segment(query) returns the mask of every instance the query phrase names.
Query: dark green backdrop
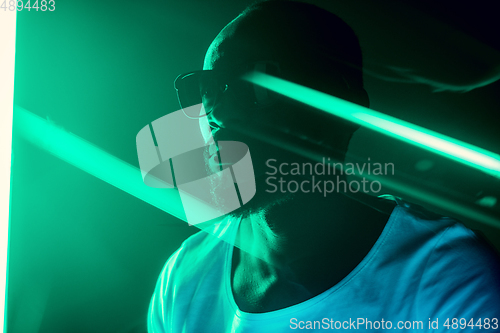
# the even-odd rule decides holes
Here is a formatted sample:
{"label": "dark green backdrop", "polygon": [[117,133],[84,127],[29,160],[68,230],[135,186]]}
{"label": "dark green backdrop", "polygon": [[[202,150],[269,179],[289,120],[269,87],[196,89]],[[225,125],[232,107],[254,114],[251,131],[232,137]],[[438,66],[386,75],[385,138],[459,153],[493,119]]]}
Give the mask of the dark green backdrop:
{"label": "dark green backdrop", "polygon": [[[8,332],[144,332],[147,307],[159,272],[165,261],[184,239],[197,230],[151,206],[25,142],[14,134],[14,147],[8,293]],[[17,22],[15,83],[15,103],[90,142],[130,164],[138,166],[135,143],[136,132],[153,120],[178,109],[172,81],[178,74],[201,68],[205,51],[219,30],[250,2],[245,0],[203,1],[112,1],[56,0],[56,10],[52,12],[19,12]],[[358,33],[364,51],[367,68],[378,69],[387,74],[389,66],[409,69],[423,76],[464,85],[479,81],[499,63],[499,45],[495,37],[499,27],[489,23],[493,11],[482,5],[473,8],[423,1],[347,1],[316,1],[345,19]],[[500,153],[497,114],[499,103],[499,82],[465,93],[447,91],[434,94],[428,85],[388,82],[368,76],[366,82],[373,108]]]}

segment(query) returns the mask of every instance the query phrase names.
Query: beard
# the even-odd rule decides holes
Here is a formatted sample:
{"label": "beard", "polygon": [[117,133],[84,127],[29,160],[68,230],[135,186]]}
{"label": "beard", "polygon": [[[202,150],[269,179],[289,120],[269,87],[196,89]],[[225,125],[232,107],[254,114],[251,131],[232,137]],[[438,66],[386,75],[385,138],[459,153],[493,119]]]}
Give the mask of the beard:
{"label": "beard", "polygon": [[265,190],[266,182],[266,175],[256,175],[255,179],[256,183],[256,194],[251,200],[229,214],[232,217],[245,219],[252,215],[268,214],[273,208],[284,204],[292,200],[296,195],[290,192],[286,193],[275,192],[277,193],[271,193]]}

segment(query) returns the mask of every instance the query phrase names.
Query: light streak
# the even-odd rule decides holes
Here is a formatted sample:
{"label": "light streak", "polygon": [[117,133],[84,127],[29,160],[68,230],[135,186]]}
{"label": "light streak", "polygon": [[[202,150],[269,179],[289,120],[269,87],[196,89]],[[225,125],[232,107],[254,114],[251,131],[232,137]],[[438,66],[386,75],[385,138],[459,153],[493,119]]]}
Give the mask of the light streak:
{"label": "light streak", "polygon": [[104,151],[98,147],[16,105],[14,130],[23,138],[34,145],[45,150],[63,160],[100,179],[150,204],[182,220],[186,221],[184,210],[177,190],[169,189],[153,188],[144,184],[141,175],[141,171],[137,168]]}
{"label": "light streak", "polygon": [[500,179],[500,156],[486,150],[444,135],[387,115],[304,86],[259,72],[253,72],[244,76],[243,79],[310,106],[400,140],[441,155],[479,170]]}

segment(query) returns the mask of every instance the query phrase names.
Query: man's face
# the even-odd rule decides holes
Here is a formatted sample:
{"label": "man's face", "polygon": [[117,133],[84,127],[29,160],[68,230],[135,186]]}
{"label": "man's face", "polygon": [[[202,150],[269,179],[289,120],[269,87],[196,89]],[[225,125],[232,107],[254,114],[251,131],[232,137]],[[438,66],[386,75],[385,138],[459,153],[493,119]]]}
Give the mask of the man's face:
{"label": "man's face", "polygon": [[[266,182],[270,175],[265,173],[272,171],[265,162],[275,159],[275,164],[313,162],[296,153],[299,149],[306,152],[311,149],[334,160],[341,161],[353,130],[326,114],[299,104],[283,97],[269,107],[255,108],[245,104],[238,96],[238,88],[229,83],[218,96],[217,101],[206,119],[200,122],[206,141],[211,138],[208,123],[212,129],[211,133],[216,141],[241,141],[249,147],[256,179],[256,195],[245,207],[246,211],[254,211],[268,207],[278,202],[284,202],[294,196],[289,192],[283,193],[279,191],[272,193],[265,190],[273,190]],[[275,61],[280,65],[282,77],[293,82],[314,82],[313,89],[318,89],[363,105],[367,105],[367,93],[357,95],[352,99],[346,95],[346,84],[340,75],[322,76],[312,74],[318,60],[316,58],[305,61],[303,56],[284,52],[277,54],[272,50],[280,48],[286,49],[287,45],[279,40],[268,42],[273,45],[255,47],[261,43],[260,38],[254,38],[256,33],[259,37],[267,31],[259,31],[258,21],[245,22],[246,35],[243,39],[238,29],[241,17],[238,17],[224,28],[212,43],[205,57],[203,69],[226,74],[239,74],[251,64],[266,61]],[[275,140],[277,134],[280,138]]]}
{"label": "man's face", "polygon": [[[266,165],[266,160],[273,159],[280,161],[287,160],[296,160],[298,157],[292,157],[290,153],[274,145],[262,140],[259,134],[263,131],[273,131],[283,123],[279,115],[285,111],[273,105],[268,108],[253,109],[238,99],[238,92],[234,91],[235,87],[229,84],[226,90],[220,93],[216,103],[206,119],[200,118],[200,128],[207,143],[212,137],[216,141],[239,141],[245,143],[249,148],[254,170],[256,183],[256,196],[240,210],[235,212],[244,214],[257,211],[287,198],[289,194],[266,192],[266,171],[270,171]],[[256,60],[246,53],[237,51],[233,44],[238,42],[234,35],[232,24],[231,22],[217,37],[210,47],[205,57],[204,70],[212,70],[228,74],[241,72],[242,68]],[[215,172],[219,166],[213,159],[217,159],[213,156],[206,161],[208,167]],[[207,127],[207,119],[210,127]],[[260,60],[265,56],[261,56]]]}

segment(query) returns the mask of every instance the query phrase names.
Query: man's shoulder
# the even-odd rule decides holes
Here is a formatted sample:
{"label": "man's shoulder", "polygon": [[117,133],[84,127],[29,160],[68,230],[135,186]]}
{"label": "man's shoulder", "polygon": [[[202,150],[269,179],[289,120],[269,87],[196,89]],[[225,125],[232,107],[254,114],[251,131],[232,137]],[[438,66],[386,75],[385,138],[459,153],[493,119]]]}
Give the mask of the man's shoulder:
{"label": "man's shoulder", "polygon": [[[230,244],[226,242],[224,230],[232,229],[229,223],[216,225],[211,228],[205,228],[186,239],[167,261],[160,274],[150,303],[148,325],[150,331],[161,330],[166,327],[170,328],[175,326],[179,321],[184,323],[183,318],[192,306],[192,300],[198,297],[206,297],[217,290],[217,286],[221,285],[221,280],[224,272],[225,262]],[[224,225],[226,229],[219,229]],[[177,315],[164,315],[173,313]]]}
{"label": "man's shoulder", "polygon": [[187,238],[175,252],[171,256],[167,261],[161,275],[181,274],[186,269],[193,273],[201,270],[205,270],[225,259],[228,249],[232,247],[232,236],[235,226],[234,221],[227,220],[204,228]]}
{"label": "man's shoulder", "polygon": [[379,257],[382,263],[395,262],[392,258],[397,258],[398,265],[409,265],[415,268],[415,274],[426,275],[432,280],[433,275],[437,278],[444,278],[451,279],[472,274],[480,275],[482,279],[500,282],[500,257],[495,249],[479,234],[468,228],[456,219],[435,214],[426,210],[421,207],[409,204],[398,204],[392,214],[385,231],[386,235],[383,241],[383,256]]}
{"label": "man's shoulder", "polygon": [[[489,317],[500,315],[500,257],[494,248],[487,243],[484,238],[458,221],[449,218],[450,224],[441,230],[436,236],[426,261],[425,267],[421,272],[419,283],[418,301],[424,302],[438,317],[473,318],[482,316]],[[429,299],[437,299],[446,300],[447,307],[437,302],[428,302]],[[438,299],[436,295],[441,295]],[[432,223],[432,220],[426,222]]]}
{"label": "man's shoulder", "polygon": [[411,308],[416,310],[419,317],[431,316],[470,317],[481,315],[487,316],[498,315],[500,308],[500,258],[495,250],[478,234],[455,219],[438,215],[411,204],[399,204],[391,216],[392,221],[388,225],[389,229],[380,252],[372,275],[382,273],[382,276],[391,276],[400,283],[390,284],[398,291],[392,295],[406,295],[406,300],[412,299]]}
{"label": "man's shoulder", "polygon": [[433,239],[435,243],[434,247],[434,251],[444,248],[462,253],[466,252],[470,253],[475,252],[479,252],[483,254],[488,254],[488,257],[498,257],[498,253],[486,240],[481,234],[468,228],[460,221],[456,219],[434,213],[420,206],[408,203],[401,203],[397,205],[396,219],[400,219],[398,229],[399,231],[407,229],[408,232],[412,232],[416,236],[424,234]]}
{"label": "man's shoulder", "polygon": [[[429,246],[426,274],[432,275],[440,272],[438,275],[456,276],[463,280],[468,276],[475,279],[480,277],[484,282],[489,281],[500,285],[500,257],[498,253],[486,240],[481,234],[468,228],[458,220],[438,215],[425,210],[417,206],[408,205],[400,208],[402,213],[402,217],[406,222],[410,221],[410,228],[419,229],[421,234],[426,234],[428,237],[414,238],[420,242],[420,246]],[[430,240],[426,244],[424,240]]]}

